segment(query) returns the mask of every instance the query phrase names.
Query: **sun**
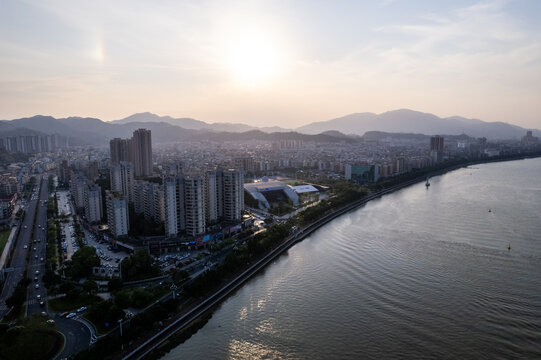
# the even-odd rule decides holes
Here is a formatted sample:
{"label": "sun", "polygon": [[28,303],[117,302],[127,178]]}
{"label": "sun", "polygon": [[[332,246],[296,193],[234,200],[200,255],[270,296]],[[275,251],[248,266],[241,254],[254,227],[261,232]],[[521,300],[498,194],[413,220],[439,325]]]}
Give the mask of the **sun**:
{"label": "sun", "polygon": [[239,84],[250,87],[260,86],[270,81],[275,74],[277,69],[277,52],[269,37],[257,31],[250,31],[248,30],[232,39],[228,50],[228,68],[234,78]]}

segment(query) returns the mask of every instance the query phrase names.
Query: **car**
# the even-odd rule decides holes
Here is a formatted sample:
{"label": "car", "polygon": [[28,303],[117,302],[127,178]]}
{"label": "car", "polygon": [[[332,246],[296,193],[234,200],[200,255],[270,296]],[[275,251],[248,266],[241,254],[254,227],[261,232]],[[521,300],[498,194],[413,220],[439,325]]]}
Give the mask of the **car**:
{"label": "car", "polygon": [[28,249],[28,245],[24,245],[24,249]]}
{"label": "car", "polygon": [[24,229],[27,229],[27,225],[24,225]]}
{"label": "car", "polygon": [[72,312],[67,315],[66,316],[67,320],[68,319],[75,317],[77,314],[73,312]]}
{"label": "car", "polygon": [[36,247],[33,247],[33,250],[36,251],[37,250]]}
{"label": "car", "polygon": [[39,289],[39,284],[35,284],[35,289]]}
{"label": "car", "polygon": [[36,270],[35,273],[37,276],[39,274],[39,270]]}
{"label": "car", "polygon": [[41,296],[39,293],[37,296],[38,301],[39,300],[41,300]]}
{"label": "car", "polygon": [[35,259],[38,259],[38,255],[35,255]]}
{"label": "car", "polygon": [[40,261],[43,262],[44,260],[43,256],[42,258],[41,256]]}
{"label": "car", "polygon": [[88,307],[84,306],[82,307],[78,309],[77,308],[77,312],[83,312],[88,309],[86,308]]}
{"label": "car", "polygon": [[44,301],[40,301],[39,303],[40,307],[44,307],[45,304]]}

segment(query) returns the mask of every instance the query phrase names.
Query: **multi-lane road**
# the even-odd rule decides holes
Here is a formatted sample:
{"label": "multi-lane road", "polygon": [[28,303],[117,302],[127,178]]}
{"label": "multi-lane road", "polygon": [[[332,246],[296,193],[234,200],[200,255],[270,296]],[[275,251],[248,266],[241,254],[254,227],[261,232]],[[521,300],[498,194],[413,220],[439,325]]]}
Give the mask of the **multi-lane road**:
{"label": "multi-lane road", "polygon": [[41,180],[41,176],[37,176],[36,186],[32,193],[31,197],[26,206],[24,220],[20,223],[20,227],[18,239],[15,243],[14,247],[14,251],[11,264],[13,271],[8,273],[0,296],[0,318],[3,318],[9,310],[5,305],[5,301],[12,295],[15,287],[22,278],[26,269],[27,262],[26,257],[28,251],[30,251],[30,238],[34,221],[36,205],[38,207],[38,200],[37,191]]}
{"label": "multi-lane road", "polygon": [[[87,348],[90,343],[91,331],[83,322],[72,319],[61,318],[58,314],[48,310],[47,297],[47,292],[42,280],[46,267],[47,227],[47,203],[49,196],[48,175],[38,175],[36,188],[32,192],[31,197],[27,203],[25,217],[20,225],[20,231],[16,242],[11,266],[14,270],[8,273],[0,297],[0,318],[6,315],[9,310],[5,305],[5,300],[11,296],[16,285],[23,278],[24,272],[28,268],[27,277],[32,280],[27,292],[26,315],[43,312],[47,313],[56,321],[58,328],[65,338],[65,344],[58,358],[65,358],[73,355]],[[30,255],[27,263],[27,253]],[[41,182],[41,190],[39,186]]]}
{"label": "multi-lane road", "polygon": [[48,190],[48,180],[46,176],[42,181],[41,190],[38,196],[36,215],[33,232],[33,238],[29,242],[25,241],[30,250],[30,254],[28,266],[28,276],[32,281],[28,288],[27,315],[44,311],[46,311],[47,300],[47,292],[42,280],[45,270],[46,251],[47,241],[46,235],[47,221],[47,203],[49,191]]}

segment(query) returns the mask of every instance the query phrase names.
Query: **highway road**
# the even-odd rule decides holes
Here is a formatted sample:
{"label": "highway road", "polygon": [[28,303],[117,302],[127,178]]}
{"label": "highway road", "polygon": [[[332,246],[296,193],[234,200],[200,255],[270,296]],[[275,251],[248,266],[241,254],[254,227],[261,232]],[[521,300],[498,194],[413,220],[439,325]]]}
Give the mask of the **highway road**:
{"label": "highway road", "polygon": [[[20,226],[21,226],[18,237],[14,246],[14,252],[11,264],[11,266],[14,270],[6,274],[6,280],[0,295],[0,318],[3,318],[9,310],[5,304],[5,302],[13,293],[14,288],[22,278],[27,264],[26,255],[30,247],[30,239],[32,228],[34,222],[35,210],[38,202],[36,190],[37,190],[41,179],[41,175],[36,177],[36,186],[32,193],[31,197],[27,203],[25,210],[25,216]],[[24,248],[26,244],[27,249]]]}
{"label": "highway road", "polygon": [[[32,283],[29,287],[28,292],[28,302],[27,313],[28,315],[39,312],[46,311],[56,323],[59,331],[65,336],[65,345],[58,357],[60,359],[69,357],[89,347],[91,337],[91,333],[85,324],[74,319],[66,319],[51,311],[48,311],[47,296],[47,292],[42,280],[46,267],[46,247],[47,205],[45,202],[49,200],[49,193],[48,178],[44,178],[39,198],[40,202],[38,206],[34,231],[34,242],[32,246],[29,269],[29,277],[31,274]],[[42,306],[36,295],[41,295]],[[35,273],[39,270],[39,274]]]}
{"label": "highway road", "polygon": [[[47,202],[49,193],[48,186],[48,177],[43,177],[42,184],[37,204],[36,218],[32,242],[29,246],[31,250],[28,269],[28,277],[33,280],[28,289],[27,315],[46,311],[46,304],[47,292],[42,280],[45,271],[46,251],[47,241],[46,237],[47,219]],[[42,301],[43,305],[39,306]],[[37,298],[39,294],[40,299]]]}

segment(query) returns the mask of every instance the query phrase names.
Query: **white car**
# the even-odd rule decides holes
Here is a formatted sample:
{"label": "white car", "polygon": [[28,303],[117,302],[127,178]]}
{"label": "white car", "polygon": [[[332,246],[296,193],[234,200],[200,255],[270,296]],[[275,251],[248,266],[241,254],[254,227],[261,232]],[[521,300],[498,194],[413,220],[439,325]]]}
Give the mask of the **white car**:
{"label": "white car", "polygon": [[73,312],[71,313],[70,313],[67,315],[66,316],[67,320],[68,319],[75,317],[77,314]]}

